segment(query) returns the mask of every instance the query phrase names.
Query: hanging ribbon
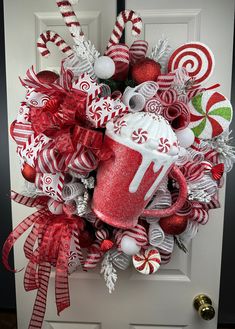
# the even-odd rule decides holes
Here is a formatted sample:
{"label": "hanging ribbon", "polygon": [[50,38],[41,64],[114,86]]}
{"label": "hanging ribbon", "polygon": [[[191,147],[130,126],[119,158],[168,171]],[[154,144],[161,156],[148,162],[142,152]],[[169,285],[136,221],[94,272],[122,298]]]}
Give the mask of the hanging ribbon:
{"label": "hanging ribbon", "polygon": [[[8,263],[8,257],[11,250],[15,243],[21,236],[25,232],[33,225],[32,229],[24,244],[24,253],[29,262],[26,268],[24,280],[24,284],[26,291],[37,289],[37,294],[29,327],[31,329],[37,328],[41,326],[45,314],[47,293],[50,274],[52,265],[56,267],[55,288],[56,302],[58,314],[70,305],[68,281],[68,257],[72,235],[74,231],[79,233],[84,227],[84,223],[82,219],[78,217],[68,218],[64,215],[58,216],[52,215],[47,208],[43,208],[26,218],[15,228],[6,241],[3,248],[3,263],[8,270],[12,270]],[[36,243],[38,247],[35,249]],[[18,270],[13,270],[15,272]]]}

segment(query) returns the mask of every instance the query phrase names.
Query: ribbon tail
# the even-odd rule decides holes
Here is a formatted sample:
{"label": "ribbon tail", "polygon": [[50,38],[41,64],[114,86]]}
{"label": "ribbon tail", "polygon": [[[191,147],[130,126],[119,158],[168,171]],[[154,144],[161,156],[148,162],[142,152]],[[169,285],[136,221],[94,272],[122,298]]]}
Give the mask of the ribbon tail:
{"label": "ribbon tail", "polygon": [[27,231],[29,227],[33,225],[37,219],[48,212],[48,210],[44,208],[32,214],[23,220],[13,231],[8,237],[5,243],[4,244],[2,252],[2,261],[4,265],[8,270],[13,272],[17,272],[17,270],[15,269],[11,269],[10,264],[9,266],[8,260],[9,254],[15,242],[20,238],[23,233]]}
{"label": "ribbon tail", "polygon": [[63,231],[61,238],[61,243],[60,245],[58,257],[56,265],[55,288],[57,310],[58,316],[65,309],[69,307],[70,305],[70,299],[68,279],[68,253],[70,249],[71,239],[72,233],[70,228],[66,225]]}
{"label": "ribbon tail", "polygon": [[24,279],[24,287],[26,291],[29,291],[34,290],[39,288],[38,271],[37,273],[38,263],[36,262],[36,258],[38,258],[39,254],[39,248],[35,251],[33,260],[28,262],[25,272]]}
{"label": "ribbon tail", "polygon": [[15,202],[24,205],[28,207],[35,207],[39,205],[44,205],[47,203],[48,199],[48,197],[42,196],[34,197],[36,198],[32,197],[25,196],[14,191],[11,191],[11,199]]}
{"label": "ribbon tail", "polygon": [[47,294],[49,282],[50,275],[51,271],[51,267],[49,263],[44,262],[39,265],[39,269],[38,273],[39,277],[39,286],[38,290],[33,309],[33,311],[32,315],[28,329],[38,329],[42,327],[42,324],[44,319],[46,308]]}

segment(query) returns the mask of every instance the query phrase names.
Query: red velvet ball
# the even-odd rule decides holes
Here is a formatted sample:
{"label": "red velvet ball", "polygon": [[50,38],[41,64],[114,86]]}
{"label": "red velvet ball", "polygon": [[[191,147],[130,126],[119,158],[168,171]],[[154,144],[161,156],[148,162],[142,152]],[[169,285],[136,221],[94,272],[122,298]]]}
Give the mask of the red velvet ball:
{"label": "red velvet ball", "polygon": [[28,181],[32,183],[34,183],[36,178],[36,172],[35,168],[34,168],[28,164],[26,162],[23,166],[22,173],[23,177]]}
{"label": "red velvet ball", "polygon": [[184,232],[186,228],[188,219],[187,216],[180,216],[175,214],[171,216],[163,218],[160,219],[159,224],[165,233],[168,234],[174,235],[178,235]]}
{"label": "red velvet ball", "polygon": [[37,73],[37,77],[41,83],[54,83],[59,77],[60,76],[56,73],[48,70],[43,70],[45,71],[39,71],[41,72]]}
{"label": "red velvet ball", "polygon": [[146,58],[142,60],[133,65],[132,70],[132,78],[136,83],[140,84],[147,81],[157,81],[158,76],[161,74],[161,68],[160,64],[151,59],[147,58]]}
{"label": "red velvet ball", "polygon": [[79,236],[79,242],[81,247],[84,248],[89,248],[92,244],[94,241],[94,235],[88,230],[84,230],[86,231],[82,231]]}

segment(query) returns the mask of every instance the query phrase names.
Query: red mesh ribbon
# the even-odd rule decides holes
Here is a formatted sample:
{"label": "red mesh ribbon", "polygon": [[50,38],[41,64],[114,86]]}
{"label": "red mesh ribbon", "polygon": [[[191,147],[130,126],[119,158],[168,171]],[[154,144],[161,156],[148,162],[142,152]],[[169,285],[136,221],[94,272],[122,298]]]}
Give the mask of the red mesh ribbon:
{"label": "red mesh ribbon", "polygon": [[162,92],[161,92],[159,96],[162,103],[164,107],[162,115],[169,121],[170,121],[173,128],[173,129],[178,130],[183,129],[187,127],[190,121],[190,111],[187,105],[183,102],[178,100],[178,96],[176,91],[174,89],[170,89]]}
{"label": "red mesh ribbon", "polygon": [[8,257],[11,250],[18,238],[32,226],[32,230],[26,239],[24,246],[24,252],[26,257],[29,261],[25,271],[24,284],[26,291],[37,289],[37,294],[29,327],[29,329],[41,328],[45,313],[46,307],[47,293],[50,274],[52,265],[56,267],[55,286],[55,290],[57,310],[58,314],[70,305],[69,289],[68,284],[68,257],[73,231],[80,232],[84,227],[83,220],[79,217],[68,218],[64,215],[57,216],[50,213],[46,207],[29,216],[20,223],[9,236],[4,245],[3,250],[3,263],[8,270],[11,270],[10,265],[8,263]]}
{"label": "red mesh ribbon", "polygon": [[43,108],[37,108],[31,107],[30,115],[33,129],[36,133],[40,133],[47,132],[47,134],[51,134],[54,130],[58,130],[64,127],[74,125],[76,124],[76,116],[80,116],[84,117],[86,109],[87,93],[80,91],[73,91],[75,92],[64,94],[59,94],[55,97],[49,100]]}

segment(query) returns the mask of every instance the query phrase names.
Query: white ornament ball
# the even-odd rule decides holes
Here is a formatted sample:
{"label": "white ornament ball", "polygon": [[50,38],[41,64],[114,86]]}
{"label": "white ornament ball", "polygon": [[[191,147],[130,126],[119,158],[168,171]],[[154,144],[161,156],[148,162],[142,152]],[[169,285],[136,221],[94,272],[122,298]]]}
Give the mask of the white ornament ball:
{"label": "white ornament ball", "polygon": [[131,256],[136,254],[140,251],[141,247],[136,244],[136,240],[135,239],[128,236],[124,236],[121,241],[121,248],[122,252],[126,254]]}
{"label": "white ornament ball", "polygon": [[112,77],[114,75],[115,71],[115,64],[113,60],[110,57],[106,56],[101,56],[95,61],[94,68],[95,73],[98,78],[103,79],[108,79]]}
{"label": "white ornament ball", "polygon": [[190,128],[186,127],[188,128],[186,128],[182,130],[177,131],[176,134],[178,140],[181,147],[187,148],[191,146],[194,142],[195,136],[193,132]]}
{"label": "white ornament ball", "polygon": [[51,213],[55,215],[58,215],[63,214],[63,203],[61,202],[59,202],[53,199],[50,199],[48,202],[48,208]]}

